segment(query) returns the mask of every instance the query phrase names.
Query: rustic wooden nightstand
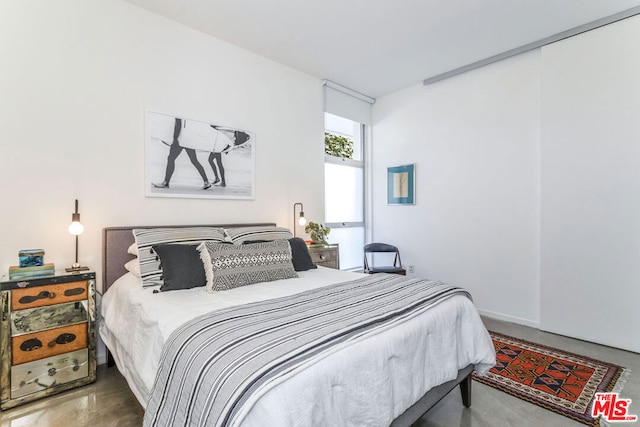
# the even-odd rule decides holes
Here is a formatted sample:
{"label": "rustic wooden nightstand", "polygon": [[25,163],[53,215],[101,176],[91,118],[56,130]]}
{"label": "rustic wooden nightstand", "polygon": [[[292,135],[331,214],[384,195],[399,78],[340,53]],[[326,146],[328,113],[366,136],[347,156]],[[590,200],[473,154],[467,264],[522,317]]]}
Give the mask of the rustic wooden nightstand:
{"label": "rustic wooden nightstand", "polygon": [[91,272],[63,273],[57,275],[31,279],[0,281],[0,303],[1,319],[0,342],[0,409],[6,409],[93,382],[96,378],[95,289],[95,273]]}
{"label": "rustic wooden nightstand", "polygon": [[313,262],[317,265],[331,268],[335,269],[339,269],[339,248],[338,244],[332,244],[327,246],[316,245],[312,245],[308,246],[309,252],[311,256]]}

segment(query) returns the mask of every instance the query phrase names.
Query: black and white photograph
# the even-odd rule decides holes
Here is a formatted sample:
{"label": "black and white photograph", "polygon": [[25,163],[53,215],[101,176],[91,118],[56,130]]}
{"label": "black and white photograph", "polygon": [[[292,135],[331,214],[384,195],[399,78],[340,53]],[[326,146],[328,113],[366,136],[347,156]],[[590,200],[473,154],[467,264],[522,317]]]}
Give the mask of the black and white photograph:
{"label": "black and white photograph", "polygon": [[156,197],[207,198],[253,199],[255,195],[255,170],[254,137],[253,132],[228,126],[161,113],[146,111],[146,144],[145,157],[146,175],[145,184],[147,196]]}

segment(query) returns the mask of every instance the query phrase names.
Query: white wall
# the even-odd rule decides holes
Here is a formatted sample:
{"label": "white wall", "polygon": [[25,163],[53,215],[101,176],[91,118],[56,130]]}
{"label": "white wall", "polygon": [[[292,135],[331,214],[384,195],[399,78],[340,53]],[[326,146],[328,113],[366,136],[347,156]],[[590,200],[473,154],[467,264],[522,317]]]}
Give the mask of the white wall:
{"label": "white wall", "polygon": [[[640,298],[640,199],[640,51],[636,48],[640,35],[640,17],[636,16],[426,87],[417,86],[381,99],[374,105],[373,159],[372,168],[373,239],[400,245],[405,264],[415,264],[416,275],[458,284],[470,289],[482,314],[539,327],[545,330],[639,352],[640,342],[631,332],[640,329],[637,303]],[[417,205],[410,207],[386,206],[386,167],[407,163],[417,163]]]}
{"label": "white wall", "polygon": [[637,43],[640,38],[640,17],[636,17],[542,48],[543,65],[541,173],[541,323],[542,329],[640,352],[638,304],[640,297],[640,54]]}
{"label": "white wall", "polygon": [[[121,1],[106,0],[10,1],[0,3],[0,165],[1,200],[0,221],[0,271],[6,273],[9,265],[16,265],[18,249],[45,248],[45,260],[59,267],[70,266],[74,257],[74,239],[67,231],[76,197],[80,202],[80,210],[86,230],[80,237],[80,262],[101,272],[101,228],[118,225],[274,221],[289,228],[293,222],[293,202],[301,201],[312,220],[323,221],[323,135],[322,86],[320,81]],[[252,201],[150,198],[144,197],[144,113],[146,109],[243,128],[256,132],[256,198]]]}
{"label": "white wall", "polygon": [[[476,304],[483,313],[515,322],[537,326],[539,321],[539,169],[540,71],[538,50],[427,86],[419,85],[377,100],[373,108],[372,186],[373,240],[391,243],[400,247],[403,263],[415,265],[415,275],[448,282],[466,287],[473,295]],[[386,206],[386,167],[416,163],[416,206]]]}

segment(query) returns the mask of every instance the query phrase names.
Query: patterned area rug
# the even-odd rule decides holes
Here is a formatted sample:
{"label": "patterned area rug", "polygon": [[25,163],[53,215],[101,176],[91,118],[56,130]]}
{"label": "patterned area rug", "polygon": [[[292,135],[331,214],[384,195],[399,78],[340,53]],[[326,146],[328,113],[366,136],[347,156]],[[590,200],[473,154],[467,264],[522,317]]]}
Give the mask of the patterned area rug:
{"label": "patterned area rug", "polygon": [[570,353],[493,332],[490,332],[496,351],[497,364],[483,377],[478,377],[474,374],[473,379],[527,401],[590,426],[601,426],[600,418],[591,418],[591,409],[596,392],[620,392],[629,373],[627,369],[601,361]]}

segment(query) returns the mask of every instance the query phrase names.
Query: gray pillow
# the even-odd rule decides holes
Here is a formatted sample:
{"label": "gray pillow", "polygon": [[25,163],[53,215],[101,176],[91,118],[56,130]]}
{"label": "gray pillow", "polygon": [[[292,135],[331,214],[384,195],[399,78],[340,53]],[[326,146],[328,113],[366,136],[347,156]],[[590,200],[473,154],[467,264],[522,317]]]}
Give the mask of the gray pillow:
{"label": "gray pillow", "polygon": [[226,290],[255,283],[299,277],[293,267],[290,247],[288,240],[275,240],[275,241],[235,245],[213,242],[204,242],[197,247],[204,264],[207,281],[207,290],[211,292]]}
{"label": "gray pillow", "polygon": [[205,270],[196,245],[184,244],[162,244],[153,246],[153,250],[160,257],[163,283],[159,291],[166,291],[188,289],[206,285],[206,279]]}
{"label": "gray pillow", "polygon": [[295,271],[306,271],[312,269],[317,269],[317,266],[313,262],[305,242],[302,238],[296,237],[288,239],[292,252],[292,261]]}

